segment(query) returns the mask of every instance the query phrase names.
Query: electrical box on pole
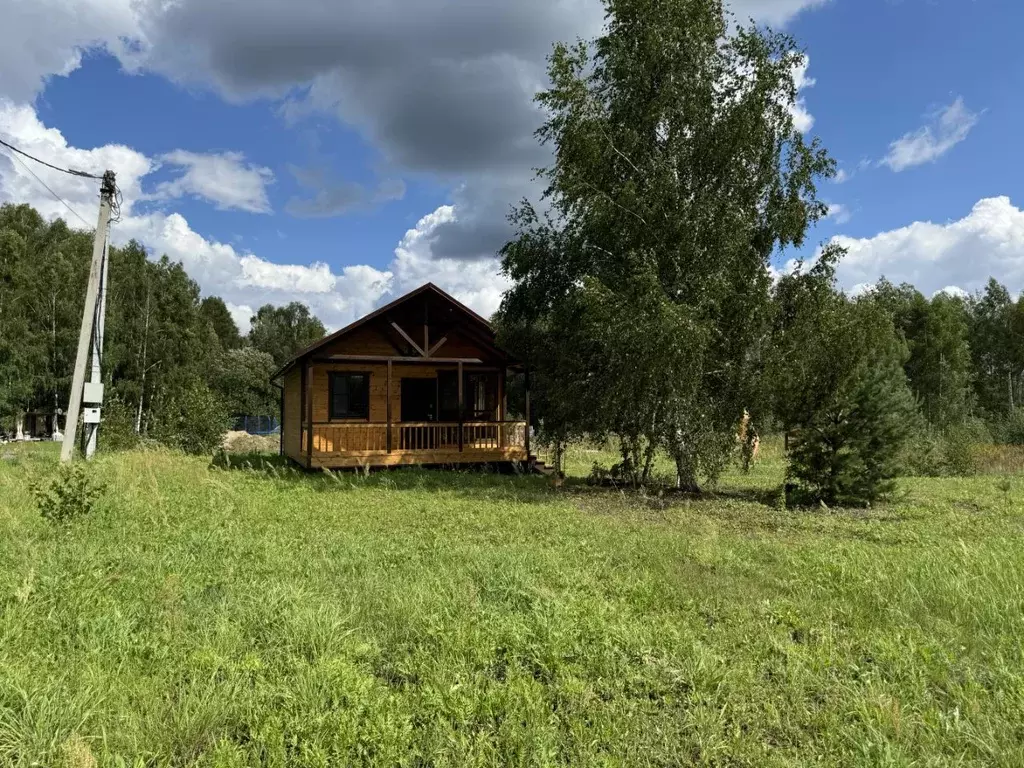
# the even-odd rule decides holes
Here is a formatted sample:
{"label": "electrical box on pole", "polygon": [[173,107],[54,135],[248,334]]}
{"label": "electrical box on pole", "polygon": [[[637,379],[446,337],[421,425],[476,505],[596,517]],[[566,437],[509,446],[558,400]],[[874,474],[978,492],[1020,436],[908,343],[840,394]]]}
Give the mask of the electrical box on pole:
{"label": "electrical box on pole", "polygon": [[[116,191],[115,174],[107,170],[102,177],[99,213],[95,235],[92,259],[87,287],[68,408],[64,439],[61,452],[61,462],[70,461],[73,457],[79,418],[82,414],[86,367],[94,331],[98,324],[98,302],[105,264],[108,232],[112,205]],[[97,424],[99,419],[99,408],[91,407],[86,417],[86,424]],[[97,393],[92,389],[90,396],[95,397]]]}

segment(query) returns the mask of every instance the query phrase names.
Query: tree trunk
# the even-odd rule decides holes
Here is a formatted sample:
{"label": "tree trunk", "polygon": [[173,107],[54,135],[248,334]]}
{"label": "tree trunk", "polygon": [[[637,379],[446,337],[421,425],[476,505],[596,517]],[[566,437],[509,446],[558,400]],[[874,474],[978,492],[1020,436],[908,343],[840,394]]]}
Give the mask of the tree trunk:
{"label": "tree trunk", "polygon": [[676,486],[678,490],[688,493],[699,493],[700,491],[693,465],[685,451],[677,450],[673,455],[676,466],[677,477],[676,478]]}
{"label": "tree trunk", "polygon": [[657,443],[652,439],[648,438],[647,446],[645,448],[644,463],[641,480],[642,485],[646,486],[649,482],[657,449]]}
{"label": "tree trunk", "polygon": [[141,362],[140,366],[141,374],[139,400],[135,423],[135,432],[137,435],[141,434],[142,419],[145,390],[146,375],[148,370],[146,365],[147,361],[148,334],[150,318],[150,312],[149,312],[151,292],[147,282],[147,291],[144,332],[141,355]]}

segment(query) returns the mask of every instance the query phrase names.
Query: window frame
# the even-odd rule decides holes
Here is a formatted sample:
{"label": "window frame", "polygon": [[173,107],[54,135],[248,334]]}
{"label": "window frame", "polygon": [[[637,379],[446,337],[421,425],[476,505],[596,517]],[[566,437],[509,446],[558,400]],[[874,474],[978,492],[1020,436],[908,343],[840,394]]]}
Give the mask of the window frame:
{"label": "window frame", "polygon": [[[372,371],[328,371],[328,421],[333,422],[370,422],[371,402],[371,391]],[[365,416],[357,415],[337,415],[335,411],[334,384],[337,377],[357,377],[358,375],[365,378]]]}

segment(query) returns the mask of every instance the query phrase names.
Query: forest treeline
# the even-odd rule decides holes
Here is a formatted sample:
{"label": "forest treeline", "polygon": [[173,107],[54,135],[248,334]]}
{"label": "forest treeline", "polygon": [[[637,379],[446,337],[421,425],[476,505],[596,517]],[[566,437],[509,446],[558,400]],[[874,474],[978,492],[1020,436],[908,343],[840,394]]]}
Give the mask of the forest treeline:
{"label": "forest treeline", "polygon": [[[201,297],[200,289],[179,262],[149,258],[143,246],[135,241],[110,249],[109,282],[103,366],[106,400],[101,441],[121,443],[147,437],[190,450],[206,450],[217,443],[234,415],[277,416],[279,407],[278,390],[270,383],[271,374],[294,352],[325,335],[324,325],[301,303],[261,307],[252,319],[249,334],[242,336],[224,301],[216,296]],[[66,410],[92,250],[93,233],[69,228],[63,220],[46,221],[28,205],[5,205],[0,208],[0,431],[14,432],[22,414],[34,412],[49,416]]]}

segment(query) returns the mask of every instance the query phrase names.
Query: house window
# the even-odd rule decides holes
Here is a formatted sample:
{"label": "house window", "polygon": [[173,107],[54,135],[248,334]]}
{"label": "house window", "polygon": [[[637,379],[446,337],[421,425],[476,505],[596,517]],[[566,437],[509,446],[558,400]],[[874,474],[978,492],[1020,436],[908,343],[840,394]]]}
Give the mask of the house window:
{"label": "house window", "polygon": [[493,421],[496,417],[497,393],[497,375],[489,373],[485,374],[475,374],[471,373],[466,375],[464,394],[464,404],[467,418],[472,420]]}
{"label": "house window", "polygon": [[355,419],[364,420],[369,420],[369,373],[347,373],[331,372],[329,376],[329,388],[330,392],[329,409],[329,416],[331,420]]}

